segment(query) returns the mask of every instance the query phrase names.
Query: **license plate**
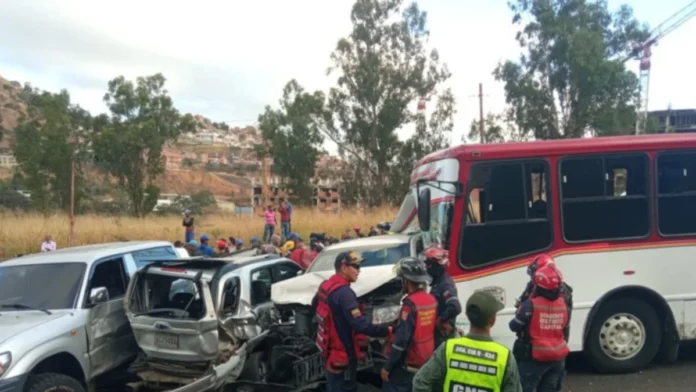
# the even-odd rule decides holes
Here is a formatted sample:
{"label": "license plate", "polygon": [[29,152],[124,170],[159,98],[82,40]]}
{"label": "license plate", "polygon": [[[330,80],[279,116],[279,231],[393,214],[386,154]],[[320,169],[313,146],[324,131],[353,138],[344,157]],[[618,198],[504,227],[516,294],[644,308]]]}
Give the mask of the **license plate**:
{"label": "license plate", "polygon": [[179,341],[177,335],[167,334],[155,334],[155,346],[160,348],[171,349],[179,349]]}

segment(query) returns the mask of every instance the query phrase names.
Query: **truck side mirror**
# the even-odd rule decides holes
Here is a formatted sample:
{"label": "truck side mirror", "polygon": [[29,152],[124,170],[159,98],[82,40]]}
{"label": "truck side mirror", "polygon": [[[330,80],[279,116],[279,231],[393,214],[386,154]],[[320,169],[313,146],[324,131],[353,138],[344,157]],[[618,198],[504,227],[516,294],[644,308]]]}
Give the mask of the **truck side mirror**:
{"label": "truck side mirror", "polygon": [[90,305],[96,305],[102,303],[108,302],[109,298],[108,291],[106,287],[96,287],[91,289],[90,293],[89,300]]}
{"label": "truck side mirror", "polygon": [[430,229],[430,214],[431,196],[431,192],[429,188],[426,188],[419,193],[417,210],[418,216],[419,224],[421,232],[428,232]]}

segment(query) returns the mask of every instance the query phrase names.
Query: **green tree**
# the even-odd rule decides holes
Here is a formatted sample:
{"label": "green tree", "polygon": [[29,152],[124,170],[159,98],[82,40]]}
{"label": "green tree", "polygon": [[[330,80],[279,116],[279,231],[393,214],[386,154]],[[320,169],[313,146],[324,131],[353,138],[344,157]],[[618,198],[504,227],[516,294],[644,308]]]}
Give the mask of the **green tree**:
{"label": "green tree", "polygon": [[189,115],[181,116],[174,106],[173,102],[164,86],[166,81],[163,75],[156,74],[151,76],[137,78],[135,83],[120,76],[110,81],[104,100],[110,111],[110,116],[101,116],[95,124],[93,139],[93,147],[99,166],[118,181],[119,187],[123,189],[128,197],[132,213],[136,216],[143,216],[150,212],[156,204],[160,190],[155,184],[155,180],[164,170],[162,156],[163,147],[166,142],[174,140],[183,132],[191,132],[195,129],[193,117]]}
{"label": "green tree", "polygon": [[404,194],[408,189],[413,168],[419,159],[433,152],[446,148],[450,145],[449,139],[454,126],[453,116],[456,112],[455,105],[455,99],[451,91],[447,89],[438,97],[435,108],[429,118],[423,110],[415,114],[415,124],[416,128],[414,134],[402,144],[396,162],[392,167],[390,194],[389,203],[401,202]]}
{"label": "green tree", "polygon": [[28,84],[24,91],[28,113],[22,117],[15,131],[14,153],[23,177],[23,183],[31,193],[32,205],[39,210],[46,212],[55,208],[68,209],[70,205],[70,178],[73,159],[76,163],[75,188],[75,200],[76,206],[84,193],[81,165],[86,159],[86,149],[73,148],[72,143],[85,136],[85,132],[90,126],[91,119],[88,113],[78,106],[71,104],[68,92],[64,90],[57,94],[35,90],[28,91]]}
{"label": "green tree", "polygon": [[[484,143],[500,143],[508,141],[522,141],[529,140],[528,135],[521,134],[517,129],[512,121],[504,115],[497,115],[489,112],[484,119]],[[467,135],[462,137],[462,142],[466,143],[468,138],[468,142],[478,143],[482,142],[480,133],[479,120],[475,119],[471,122],[469,131]]]}
{"label": "green tree", "polygon": [[514,15],[513,22],[522,26],[515,39],[525,50],[518,61],[508,61],[498,66],[494,72],[496,79],[504,82],[507,103],[510,107],[510,114],[522,135],[532,135],[538,139],[554,139],[568,137],[581,137],[589,133],[600,136],[630,133],[634,129],[639,88],[637,76],[625,69],[622,59],[631,54],[634,47],[649,36],[647,28],[637,22],[630,7],[624,5],[612,13],[604,0],[512,0],[510,6]]}
{"label": "green tree", "polygon": [[[348,37],[340,39],[332,55],[333,67],[329,70],[337,75],[337,86],[330,90],[327,109],[320,119],[322,132],[336,143],[344,157],[350,156],[354,164],[349,167],[360,175],[351,175],[363,182],[361,198],[374,205],[390,201],[402,201],[404,188],[403,168],[408,167],[420,153],[420,149],[428,150],[427,146],[421,146],[418,137],[405,146],[398,138],[397,130],[409,125],[415,125],[418,133],[445,132],[452,113],[443,111],[444,117],[433,116],[425,128],[425,121],[414,112],[417,101],[424,97],[434,97],[439,102],[454,101],[449,90],[440,91],[441,84],[451,76],[447,68],[440,63],[438,51],[428,49],[427,14],[414,3],[404,9],[404,0],[357,0],[351,11],[352,31]],[[440,140],[438,136],[433,136],[430,141]]]}
{"label": "green tree", "polygon": [[273,109],[267,105],[263,114],[258,117],[259,125],[265,144],[254,147],[259,157],[273,157],[273,171],[282,178],[296,201],[303,204],[310,204],[312,196],[312,187],[311,180],[314,176],[316,163],[320,153],[319,148],[324,140],[313,116],[321,115],[325,99],[324,94],[320,92],[309,93],[304,90],[296,80],[292,80],[284,87],[279,109]]}
{"label": "green tree", "polygon": [[158,207],[156,211],[161,215],[180,214],[187,209],[195,215],[201,215],[207,211],[217,208],[217,203],[213,194],[207,190],[203,190],[190,196],[180,195],[176,196],[170,205]]}

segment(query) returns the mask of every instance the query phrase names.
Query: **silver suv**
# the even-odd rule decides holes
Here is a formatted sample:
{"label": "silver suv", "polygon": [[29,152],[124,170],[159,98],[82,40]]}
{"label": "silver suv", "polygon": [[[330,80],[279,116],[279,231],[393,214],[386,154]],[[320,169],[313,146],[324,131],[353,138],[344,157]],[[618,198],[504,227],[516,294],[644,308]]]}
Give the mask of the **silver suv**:
{"label": "silver suv", "polygon": [[160,387],[164,384],[170,384],[175,388],[173,392],[199,392],[217,389],[239,378],[263,382],[265,378],[265,349],[258,344],[263,341],[271,322],[271,284],[297,276],[301,267],[290,260],[273,254],[236,259],[191,259],[186,261],[155,263],[140,270],[130,284],[126,295],[125,308],[137,341],[143,353],[130,369],[139,376],[146,387]]}
{"label": "silver suv", "polygon": [[156,259],[178,259],[172,243],[157,241],[112,243],[77,247],[12,259],[0,264],[0,391],[21,391],[28,392],[67,391],[82,392],[94,386],[97,377],[132,360],[139,351],[123,308],[123,298],[130,278],[137,269]]}

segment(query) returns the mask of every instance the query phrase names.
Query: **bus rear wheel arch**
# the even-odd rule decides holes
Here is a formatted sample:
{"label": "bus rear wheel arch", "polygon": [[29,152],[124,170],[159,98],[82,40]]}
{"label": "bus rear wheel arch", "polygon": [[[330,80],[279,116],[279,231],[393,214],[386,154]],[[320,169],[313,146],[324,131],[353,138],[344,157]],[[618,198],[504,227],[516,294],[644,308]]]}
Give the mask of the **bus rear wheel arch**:
{"label": "bus rear wheel arch", "polygon": [[623,287],[606,294],[595,306],[590,313],[584,336],[584,352],[591,365],[598,371],[604,373],[625,373],[639,370],[649,365],[661,350],[665,354],[665,349],[674,347],[674,357],[678,346],[678,338],[673,316],[671,310],[663,298],[653,291],[642,287]]}

